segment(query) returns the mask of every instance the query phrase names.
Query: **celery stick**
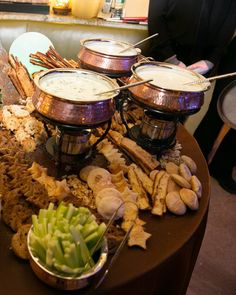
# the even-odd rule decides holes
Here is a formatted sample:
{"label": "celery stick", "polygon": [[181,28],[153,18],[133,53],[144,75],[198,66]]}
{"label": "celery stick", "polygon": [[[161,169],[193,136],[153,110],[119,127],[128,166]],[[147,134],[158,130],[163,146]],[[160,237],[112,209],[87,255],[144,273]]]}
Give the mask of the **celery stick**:
{"label": "celery stick", "polygon": [[41,209],[39,210],[38,221],[41,225],[42,224],[44,219],[46,219],[47,214],[47,210],[45,209]]}
{"label": "celery stick", "polygon": [[90,214],[86,222],[86,223],[90,223],[96,220],[96,217],[92,214]]}
{"label": "celery stick", "polygon": [[93,222],[85,224],[83,228],[81,229],[81,233],[85,239],[88,235],[89,235],[94,232],[98,229],[98,225],[94,220]]}
{"label": "celery stick", "polygon": [[45,249],[48,248],[52,238],[52,235],[50,234],[45,234],[47,235],[43,235],[45,236],[41,238],[41,242],[42,241],[45,248]]}
{"label": "celery stick", "polygon": [[83,267],[84,265],[84,264],[81,253],[81,249],[79,243],[75,244],[77,256],[78,256],[78,265],[79,267]]}
{"label": "celery stick", "polygon": [[52,203],[50,203],[48,207],[49,208],[45,210],[47,210],[46,216],[47,220],[49,220],[55,215],[54,204]]}
{"label": "celery stick", "polygon": [[68,241],[67,241],[62,240],[62,244],[61,242],[63,249],[64,253],[66,253],[66,248],[70,246],[70,242]]}
{"label": "celery stick", "polygon": [[38,224],[38,236],[42,238],[43,238],[45,234],[44,229],[42,224]]}
{"label": "celery stick", "polygon": [[64,263],[64,255],[62,247],[60,242],[58,241],[60,240],[55,240],[56,245],[55,246],[55,250],[54,255],[56,260],[61,263]]}
{"label": "celery stick", "polygon": [[88,217],[87,215],[79,214],[81,213],[77,214],[76,216],[73,216],[70,222],[71,225],[77,226],[78,224],[83,225],[86,223]]}
{"label": "celery stick", "polygon": [[36,215],[32,215],[33,230],[36,235],[39,235],[38,223],[38,219]]}
{"label": "celery stick", "polygon": [[64,203],[65,202],[61,202],[56,210],[56,217],[59,218],[57,217],[61,215],[64,216],[67,210],[67,208]]}
{"label": "celery stick", "polygon": [[55,218],[55,210],[51,210],[47,212],[47,216],[46,217],[48,222],[51,222],[52,219]]}
{"label": "celery stick", "polygon": [[98,233],[100,236],[103,235],[106,230],[106,224],[105,223],[101,223],[98,228]]}
{"label": "celery stick", "polygon": [[51,202],[50,202],[47,210],[50,211],[54,209],[54,204]]}
{"label": "celery stick", "polygon": [[71,246],[71,255],[75,264],[76,267],[80,266],[79,261],[79,257],[75,243],[72,243]]}
{"label": "celery stick", "polygon": [[45,217],[42,221],[43,229],[44,234],[46,235],[48,233],[47,229],[48,229],[47,223],[47,219]]}
{"label": "celery stick", "polygon": [[53,256],[54,258],[53,251],[49,248],[47,248],[46,253],[46,265],[50,267],[52,267],[53,263]]}
{"label": "celery stick", "polygon": [[58,220],[56,225],[58,230],[62,232],[68,232],[69,230],[69,226],[67,221],[63,218],[64,219]]}
{"label": "celery stick", "polygon": [[88,208],[84,207],[79,207],[78,210],[79,213],[85,214],[89,214],[90,215],[91,214]]}
{"label": "celery stick", "polygon": [[[90,253],[92,253],[92,254],[100,248],[102,244],[103,240],[102,238],[101,240],[101,238],[106,230],[106,226],[105,223],[101,223],[99,226],[97,231],[98,237],[96,244],[91,248],[90,249]],[[98,240],[100,240],[99,244],[97,244]]]}
{"label": "celery stick", "polygon": [[81,234],[75,227],[71,226],[70,229],[70,230],[75,242],[80,244],[81,251],[81,255],[83,260],[85,264],[88,263],[92,268],[95,264],[92,258],[85,242]]}
{"label": "celery stick", "polygon": [[44,247],[41,242],[41,240],[37,237],[32,234],[34,233],[31,233],[30,238],[30,246],[34,255],[40,259],[41,261],[45,263],[46,259],[46,252]]}
{"label": "celery stick", "polygon": [[97,231],[95,232],[94,232],[85,238],[85,241],[87,246],[90,251],[92,247],[95,246],[100,236],[99,236]]}
{"label": "celery stick", "polygon": [[65,261],[66,263],[64,264],[72,268],[75,268],[76,266],[72,256],[71,257],[70,253],[66,253],[65,256]]}
{"label": "celery stick", "polygon": [[75,209],[75,206],[74,208],[73,204],[70,203],[65,217],[69,222],[72,217],[74,213]]}

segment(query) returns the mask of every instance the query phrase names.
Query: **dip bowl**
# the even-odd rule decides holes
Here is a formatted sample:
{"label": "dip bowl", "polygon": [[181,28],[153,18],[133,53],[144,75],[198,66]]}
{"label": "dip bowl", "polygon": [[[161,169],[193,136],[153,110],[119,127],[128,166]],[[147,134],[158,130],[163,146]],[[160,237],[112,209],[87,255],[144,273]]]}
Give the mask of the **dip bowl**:
{"label": "dip bowl", "polygon": [[[137,62],[140,54],[140,49],[132,48],[132,44],[124,42],[117,41],[106,39],[85,39],[81,40],[81,45],[82,47],[78,54],[78,57],[82,67],[88,69],[105,74],[112,77],[119,77],[126,76],[130,75],[132,65]],[[125,48],[130,48],[126,50],[122,52]]]}
{"label": "dip bowl", "polygon": [[65,124],[72,125],[79,125],[92,126],[98,124],[104,123],[110,120],[115,111],[115,106],[114,97],[119,94],[119,91],[111,92],[106,95],[95,95],[98,93],[105,91],[111,90],[118,87],[116,81],[102,74],[87,70],[81,69],[75,69],[61,68],[59,69],[53,69],[40,72],[34,78],[36,89],[32,99],[35,109],[42,115],[54,121]]}
{"label": "dip bowl", "polygon": [[133,100],[139,103],[144,107],[146,106],[150,109],[172,114],[191,114],[197,112],[201,107],[204,101],[204,92],[209,89],[210,85],[209,82],[198,84],[194,82],[206,78],[201,75],[189,70],[171,64],[158,62],[142,62],[132,65],[132,75],[129,80],[129,83],[133,83],[152,78],[153,81],[137,86],[130,88],[129,91]]}

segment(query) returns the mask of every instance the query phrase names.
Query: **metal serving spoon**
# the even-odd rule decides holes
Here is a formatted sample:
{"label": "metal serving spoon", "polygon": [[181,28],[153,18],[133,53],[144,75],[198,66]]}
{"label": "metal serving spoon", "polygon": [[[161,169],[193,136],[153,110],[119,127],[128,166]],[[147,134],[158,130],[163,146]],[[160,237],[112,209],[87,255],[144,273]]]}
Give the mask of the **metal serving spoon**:
{"label": "metal serving spoon", "polygon": [[230,73],[221,75],[214,76],[204,79],[200,79],[195,81],[184,83],[184,85],[190,85],[202,83],[211,82],[211,81],[220,79],[229,77],[234,76],[236,75],[236,72],[234,72]]}
{"label": "metal serving spoon", "polygon": [[159,33],[156,33],[152,35],[134,44],[130,45],[118,52],[118,54],[122,53],[131,48],[137,47],[135,46],[142,44],[140,43],[146,42],[146,41],[159,35]]}
{"label": "metal serving spoon", "polygon": [[146,83],[153,81],[153,79],[146,79],[148,80],[144,80],[139,82],[132,83],[122,86],[115,88],[112,89],[104,92],[101,92],[94,95],[98,95],[96,96],[100,95],[103,95],[111,92],[115,92],[119,90],[123,90],[133,87]]}
{"label": "metal serving spoon", "polygon": [[[132,221],[132,223],[129,229],[126,233],[124,237],[115,252],[115,253],[112,258],[104,273],[103,273],[101,277],[96,284],[95,283],[94,289],[97,289],[99,287],[106,277],[107,276],[110,269],[117,259],[121,252],[128,239],[131,232],[135,224],[137,217],[137,215]],[[111,217],[107,225],[107,227],[105,231],[98,241],[97,242],[93,250],[92,249],[92,253],[95,253],[97,249],[103,238],[108,231],[110,227],[113,223],[117,215],[119,209],[123,206],[128,203],[131,203],[137,207],[138,210],[138,207],[136,203],[132,201],[124,201],[115,211]]]}

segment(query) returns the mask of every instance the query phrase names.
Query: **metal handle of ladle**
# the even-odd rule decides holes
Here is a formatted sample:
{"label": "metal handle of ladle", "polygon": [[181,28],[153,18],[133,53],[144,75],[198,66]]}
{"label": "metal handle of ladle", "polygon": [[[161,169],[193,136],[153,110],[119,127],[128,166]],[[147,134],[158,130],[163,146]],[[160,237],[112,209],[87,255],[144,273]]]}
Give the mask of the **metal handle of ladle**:
{"label": "metal handle of ladle", "polygon": [[144,39],[143,39],[136,43],[129,46],[128,46],[120,51],[119,54],[124,52],[132,48],[136,47],[136,46],[141,44],[149,40],[150,39],[155,37],[159,35],[159,33],[154,33],[156,34],[151,35],[148,37]]}
{"label": "metal handle of ladle", "polygon": [[104,92],[101,92],[94,95],[100,96],[99,95],[109,94],[107,93],[109,93],[118,91],[127,89],[133,87],[137,86],[153,81],[153,79],[146,79],[148,80],[143,80],[138,82],[132,83],[122,86],[115,88],[112,89]]}
{"label": "metal handle of ladle", "polygon": [[[116,250],[108,266],[102,276],[96,284],[94,288],[95,289],[97,289],[99,287],[106,277],[111,267],[114,263],[118,257],[122,250],[125,244],[128,239],[137,219],[138,215],[137,214],[133,221],[131,221],[132,223],[129,229],[126,233],[124,237]],[[138,206],[135,202],[131,201],[125,201],[120,204],[111,217],[107,225],[107,227],[105,231],[101,237],[99,239],[94,247],[92,251],[92,255],[95,252],[102,240],[105,235],[108,231],[110,227],[113,223],[116,217],[118,212],[121,207],[128,203],[131,203],[137,207],[138,210]]]}

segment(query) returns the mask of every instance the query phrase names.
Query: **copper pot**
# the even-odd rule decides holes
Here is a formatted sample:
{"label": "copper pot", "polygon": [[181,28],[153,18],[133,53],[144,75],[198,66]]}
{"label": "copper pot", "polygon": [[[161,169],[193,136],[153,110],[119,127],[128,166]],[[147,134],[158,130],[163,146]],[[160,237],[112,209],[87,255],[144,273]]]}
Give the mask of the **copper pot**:
{"label": "copper pot", "polygon": [[[72,100],[63,96],[59,93],[54,93],[49,91],[42,87],[44,79],[55,79],[64,75],[76,75],[88,79],[96,79],[97,82],[105,85],[109,90],[118,87],[118,84],[113,80],[101,74],[86,70],[78,69],[65,69],[54,69],[41,72],[35,76],[34,81],[36,86],[36,90],[32,98],[33,103],[37,111],[44,116],[50,119],[64,124],[73,125],[84,125],[89,126],[99,124],[107,121],[111,118],[115,111],[115,104],[113,98],[119,93],[112,93],[108,96],[102,97],[98,96],[98,100],[93,100],[90,96],[85,100]],[[92,88],[93,84],[91,82],[88,88]]]}
{"label": "copper pot", "polygon": [[[168,63],[150,62],[144,62],[140,63],[137,63],[132,66],[132,75],[129,80],[129,83],[137,82],[146,79],[152,78],[153,82],[146,83],[129,89],[132,98],[143,105],[156,110],[172,113],[193,113],[199,110],[204,101],[204,92],[209,88],[210,84],[209,82],[200,84],[187,85],[188,82],[195,81],[199,79],[206,79],[202,76],[192,71],[178,67]],[[186,82],[177,82],[178,79],[185,81]],[[174,85],[171,84],[171,80],[172,82]]]}
{"label": "copper pot", "polygon": [[132,48],[119,54],[122,49],[132,46],[131,44],[124,42],[119,42],[111,40],[103,39],[85,39],[81,41],[82,49],[78,52],[78,57],[82,67],[115,77],[118,77],[128,75],[131,73],[131,66],[138,61],[138,57],[140,53],[140,50]]}

